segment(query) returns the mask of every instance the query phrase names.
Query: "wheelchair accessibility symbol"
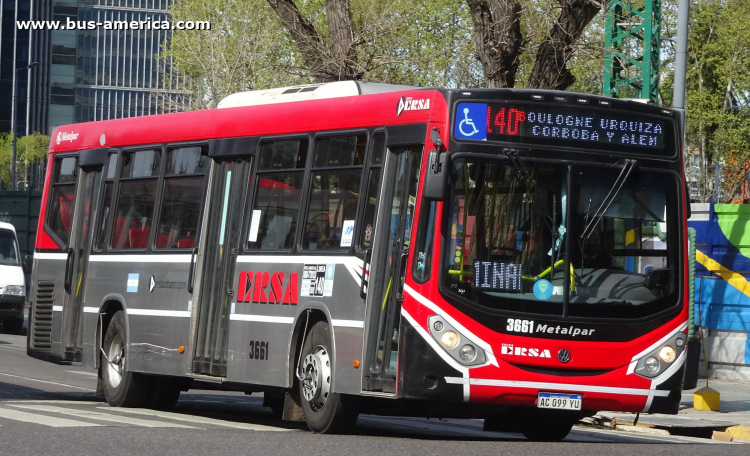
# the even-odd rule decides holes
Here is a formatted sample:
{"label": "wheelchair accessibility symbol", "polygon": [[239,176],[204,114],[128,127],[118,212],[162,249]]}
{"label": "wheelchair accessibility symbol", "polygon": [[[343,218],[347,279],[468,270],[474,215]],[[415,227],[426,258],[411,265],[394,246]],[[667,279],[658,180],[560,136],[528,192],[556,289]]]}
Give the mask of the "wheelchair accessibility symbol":
{"label": "wheelchair accessibility symbol", "polygon": [[486,140],[487,131],[481,121],[486,118],[487,104],[479,103],[460,103],[457,107],[455,122],[454,136],[458,139]]}

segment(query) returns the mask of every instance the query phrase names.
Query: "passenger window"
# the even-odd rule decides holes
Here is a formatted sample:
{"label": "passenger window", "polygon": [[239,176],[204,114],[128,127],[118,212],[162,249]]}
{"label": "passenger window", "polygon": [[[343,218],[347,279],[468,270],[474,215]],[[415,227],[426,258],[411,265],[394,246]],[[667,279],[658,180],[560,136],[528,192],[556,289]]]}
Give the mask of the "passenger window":
{"label": "passenger window", "polygon": [[[303,234],[302,245],[305,250],[347,250],[352,246],[365,153],[366,135],[350,135],[320,139],[316,142],[314,155],[310,197]],[[325,170],[333,167],[346,167],[349,169]]]}
{"label": "passenger window", "polygon": [[49,207],[45,225],[62,243],[61,248],[67,247],[75,203],[75,196],[77,169],[77,157],[66,157],[55,160],[54,169],[53,181],[48,204]]}
{"label": "passenger window", "polygon": [[156,249],[190,248],[194,247],[196,242],[196,236],[201,216],[201,210],[206,182],[205,174],[208,163],[207,150],[200,147],[190,147],[169,150],[167,157],[167,166],[164,184],[164,190],[156,240]]}
{"label": "passenger window", "polygon": [[313,168],[320,168],[346,166],[362,166],[364,162],[366,140],[366,136],[362,135],[356,136],[345,136],[317,139],[315,148]]}
{"label": "passenger window", "polygon": [[247,244],[247,249],[260,250],[292,250],[295,244],[304,177],[304,171],[309,143],[307,139],[295,139],[270,142],[261,145],[258,171],[255,178],[256,188]]}
{"label": "passenger window", "polygon": [[160,152],[156,150],[146,150],[133,153],[127,153],[123,155],[123,162],[121,178],[158,177],[159,173],[160,157]]}
{"label": "passenger window", "polygon": [[382,159],[384,155],[385,145],[385,133],[374,133],[372,140],[372,150],[370,154],[370,168],[369,168],[366,198],[363,221],[364,228],[360,235],[359,246],[362,251],[372,247],[372,238],[376,222],[376,216],[377,202],[380,186],[381,171]]}
{"label": "passenger window", "polygon": [[177,175],[206,174],[208,160],[207,153],[207,149],[196,146],[169,150],[168,154],[166,172],[166,176]]}
{"label": "passenger window", "polygon": [[308,145],[308,139],[295,139],[293,140],[284,140],[271,142],[263,144],[261,148],[259,170],[305,169]]}
{"label": "passenger window", "polygon": [[148,245],[154,210],[160,159],[160,152],[155,150],[123,153],[123,162],[120,183],[111,239],[111,248],[116,249],[146,249]]}
{"label": "passenger window", "polygon": [[248,239],[248,248],[252,249],[273,250],[290,250],[294,246],[304,175],[301,171],[295,173],[273,174],[258,178],[258,184],[256,194],[256,201],[252,214],[250,231]]}
{"label": "passenger window", "polygon": [[114,183],[114,178],[116,174],[117,154],[110,154],[108,158],[108,163],[105,176],[104,185],[104,195],[102,203],[102,209],[99,221],[96,226],[95,240],[94,245],[94,251],[102,251],[106,234],[110,221],[110,215],[112,203],[112,198]]}

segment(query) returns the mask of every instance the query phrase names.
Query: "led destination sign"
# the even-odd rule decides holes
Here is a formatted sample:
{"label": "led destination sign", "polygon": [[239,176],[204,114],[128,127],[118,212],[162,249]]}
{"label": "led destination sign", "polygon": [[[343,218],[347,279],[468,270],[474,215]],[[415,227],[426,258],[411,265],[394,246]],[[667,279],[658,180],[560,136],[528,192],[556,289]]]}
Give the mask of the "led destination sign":
{"label": "led destination sign", "polygon": [[665,148],[667,122],[653,117],[621,112],[611,113],[605,111],[588,109],[572,109],[568,107],[537,103],[505,103],[501,104],[475,103],[458,103],[454,123],[454,136],[460,140],[478,140],[524,142],[558,145],[588,143],[595,147],[603,144],[608,149],[628,150],[633,149],[643,149],[660,150]]}

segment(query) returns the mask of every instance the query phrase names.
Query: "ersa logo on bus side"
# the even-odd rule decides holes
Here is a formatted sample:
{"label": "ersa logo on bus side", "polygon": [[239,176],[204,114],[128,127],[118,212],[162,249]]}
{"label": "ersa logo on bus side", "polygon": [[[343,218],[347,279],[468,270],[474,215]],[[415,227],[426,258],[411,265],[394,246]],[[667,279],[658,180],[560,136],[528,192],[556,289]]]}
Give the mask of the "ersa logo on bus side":
{"label": "ersa logo on bus side", "polygon": [[427,110],[430,109],[430,99],[415,99],[411,97],[400,97],[397,108],[397,116],[399,116],[405,111]]}

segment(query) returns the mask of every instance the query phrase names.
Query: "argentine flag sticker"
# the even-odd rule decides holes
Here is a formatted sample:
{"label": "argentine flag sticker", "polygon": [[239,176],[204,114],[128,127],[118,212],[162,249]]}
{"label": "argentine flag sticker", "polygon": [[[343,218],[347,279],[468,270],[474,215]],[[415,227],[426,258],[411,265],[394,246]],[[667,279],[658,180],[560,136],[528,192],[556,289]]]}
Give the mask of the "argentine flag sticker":
{"label": "argentine flag sticker", "polygon": [[130,293],[135,293],[138,291],[139,279],[139,274],[137,273],[131,273],[129,274],[128,275],[127,286],[127,290],[126,291]]}

